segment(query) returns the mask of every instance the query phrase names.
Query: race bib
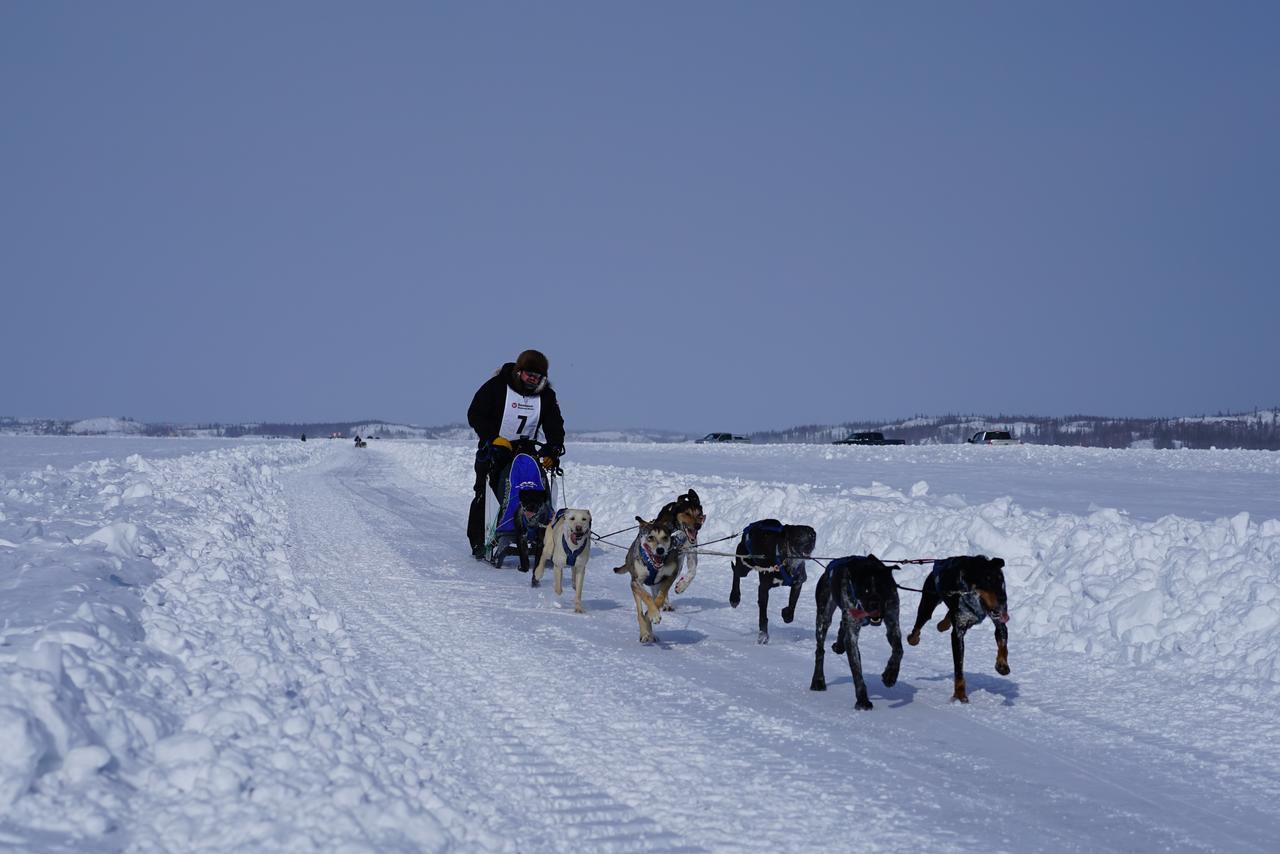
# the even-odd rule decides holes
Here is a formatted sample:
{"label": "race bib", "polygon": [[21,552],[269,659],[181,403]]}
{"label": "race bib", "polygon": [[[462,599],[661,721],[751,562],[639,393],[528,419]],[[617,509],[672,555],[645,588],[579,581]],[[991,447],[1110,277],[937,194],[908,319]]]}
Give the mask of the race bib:
{"label": "race bib", "polygon": [[528,396],[520,395],[508,386],[503,418],[499,435],[511,441],[522,439],[534,439],[539,428],[541,399],[536,395]]}

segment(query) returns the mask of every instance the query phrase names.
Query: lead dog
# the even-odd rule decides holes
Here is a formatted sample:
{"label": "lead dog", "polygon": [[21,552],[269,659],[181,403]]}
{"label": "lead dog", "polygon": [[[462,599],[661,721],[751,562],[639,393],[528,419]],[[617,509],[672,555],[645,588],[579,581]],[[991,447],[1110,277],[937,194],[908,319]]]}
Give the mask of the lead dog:
{"label": "lead dog", "polygon": [[576,613],[585,613],[582,603],[582,592],[586,566],[590,556],[591,513],[585,509],[562,509],[556,513],[553,523],[546,528],[539,560],[531,579],[531,587],[539,587],[549,560],[554,568],[554,590],[557,596],[562,594],[562,571],[567,565],[571,570],[575,594],[574,609]]}
{"label": "lead dog", "polygon": [[[696,547],[698,534],[705,521],[705,515],[698,494],[691,488],[686,493],[664,506],[653,523],[665,527],[671,535],[672,543],[679,563],[678,574],[674,587],[676,594],[683,594],[696,575],[697,565]],[[675,608],[669,601],[664,603],[663,609],[669,611]]]}
{"label": "lead dog", "polygon": [[[679,558],[672,546],[671,535],[667,528],[644,520],[638,515],[639,531],[628,551],[623,565],[614,569],[616,574],[629,574],[631,591],[635,602],[641,643],[652,643],[655,639],[652,627],[661,622],[661,611],[679,569]],[[654,587],[657,595],[651,595],[646,587]]]}
{"label": "lead dog", "polygon": [[954,671],[954,689],[952,701],[969,703],[963,671],[965,632],[989,616],[995,625],[997,651],[995,670],[1002,675],[1009,675],[1010,669],[1007,661],[1008,613],[1002,559],[980,555],[952,557],[936,561],[930,574],[924,582],[915,625],[908,637],[908,644],[919,644],[921,627],[927,622],[940,602],[947,604],[947,615],[936,625],[939,632],[950,629]]}
{"label": "lead dog", "polygon": [[817,605],[815,668],[810,688],[816,691],[826,691],[824,668],[824,643],[836,607],[841,610],[841,626],[831,652],[837,654],[846,653],[855,687],[856,698],[855,709],[872,710],[863,675],[859,645],[859,634],[862,626],[884,624],[891,649],[890,657],[882,676],[884,687],[891,687],[896,683],[903,653],[899,620],[900,603],[896,584],[891,570],[874,555],[843,557],[831,562],[819,581],[815,593]]}
{"label": "lead dog", "polygon": [[735,551],[736,555],[732,565],[733,575],[729,602],[732,607],[737,608],[741,599],[740,581],[754,569],[759,573],[758,602],[759,610],[758,643],[767,644],[769,639],[767,610],[770,590],[778,586],[790,586],[789,603],[780,611],[784,623],[791,623],[803,584],[806,580],[805,560],[811,556],[816,539],[816,532],[812,527],[804,525],[784,525],[775,519],[763,519],[752,523],[745,528]]}

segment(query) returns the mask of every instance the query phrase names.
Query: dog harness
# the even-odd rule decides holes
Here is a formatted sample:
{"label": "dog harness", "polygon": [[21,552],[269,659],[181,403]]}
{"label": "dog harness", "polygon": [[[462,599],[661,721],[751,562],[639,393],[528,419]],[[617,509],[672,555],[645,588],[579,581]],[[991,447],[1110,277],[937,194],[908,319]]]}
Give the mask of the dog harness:
{"label": "dog harness", "polygon": [[[566,556],[566,566],[573,568],[577,559],[585,549],[588,540],[585,536],[582,543],[575,549],[571,547],[568,539],[562,531],[562,546]],[[567,508],[562,508],[556,512],[552,525],[558,523],[563,517]]]}
{"label": "dog harness", "polygon": [[647,570],[647,575],[644,584],[648,586],[652,586],[657,582],[657,578],[663,564],[663,560],[654,555],[644,543],[639,543],[639,554],[642,561]]}
{"label": "dog harness", "polygon": [[[852,602],[852,606],[844,611],[845,615],[852,621],[856,622],[860,627],[870,625],[873,619],[879,617],[879,612],[866,609],[853,584],[852,571],[846,570],[845,575],[845,595],[848,601]],[[852,562],[847,559],[840,559],[830,563],[824,573],[828,578],[828,584],[831,585],[833,572],[837,567]]]}
{"label": "dog harness", "polygon": [[780,553],[785,550],[784,525],[758,521],[750,524],[743,530],[744,544],[750,557],[761,554],[755,549],[752,539],[753,533],[772,533],[778,535],[778,544],[774,548],[772,557],[773,565],[768,569],[762,569],[761,572],[777,572],[782,586],[790,587],[798,583],[802,584],[808,579],[803,560],[796,561]]}
{"label": "dog harness", "polygon": [[935,567],[931,572],[930,579],[939,598],[943,598],[947,595],[957,595],[956,615],[953,624],[967,629],[984,621],[987,615],[977,591],[963,579],[963,575],[958,576],[957,581],[961,589],[952,591],[942,591],[942,573]]}

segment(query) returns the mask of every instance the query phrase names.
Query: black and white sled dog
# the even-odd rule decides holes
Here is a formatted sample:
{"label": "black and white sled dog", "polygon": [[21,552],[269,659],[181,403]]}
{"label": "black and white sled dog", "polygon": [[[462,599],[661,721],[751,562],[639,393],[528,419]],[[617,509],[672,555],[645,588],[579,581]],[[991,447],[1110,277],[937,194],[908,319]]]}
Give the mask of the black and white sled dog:
{"label": "black and white sled dog", "polygon": [[732,563],[733,575],[729,603],[736,609],[741,599],[740,581],[754,570],[759,573],[758,602],[759,608],[758,643],[765,644],[769,641],[767,612],[770,590],[778,586],[790,586],[789,603],[780,611],[784,623],[792,623],[801,590],[806,579],[805,560],[811,556],[816,540],[816,532],[812,527],[804,525],[785,525],[775,519],[763,519],[749,524],[744,530],[735,551],[737,555]]}
{"label": "black and white sled dog", "polygon": [[815,667],[810,688],[816,691],[826,691],[824,668],[824,643],[835,609],[841,610],[840,628],[831,652],[837,654],[846,653],[855,688],[856,698],[855,709],[872,710],[863,674],[859,645],[860,628],[866,625],[878,625],[883,622],[891,649],[890,657],[882,676],[884,687],[891,687],[897,682],[903,651],[899,619],[900,605],[897,586],[890,568],[873,555],[843,557],[831,562],[817,584],[815,593],[817,606]]}
{"label": "black and white sled dog", "polygon": [[[646,521],[637,515],[640,530],[628,551],[623,565],[613,569],[616,574],[629,574],[631,591],[635,602],[641,644],[654,642],[653,626],[661,622],[661,611],[680,567],[678,552],[673,546],[671,534],[667,527]],[[648,587],[654,588],[655,594],[649,593]]]}
{"label": "black and white sled dog", "polygon": [[590,556],[591,512],[585,509],[562,509],[557,512],[552,524],[546,527],[540,558],[531,580],[531,586],[539,587],[549,560],[554,569],[554,591],[557,596],[562,595],[562,574],[565,566],[570,567],[575,594],[574,609],[576,613],[585,613],[582,603],[583,584],[586,566]]}

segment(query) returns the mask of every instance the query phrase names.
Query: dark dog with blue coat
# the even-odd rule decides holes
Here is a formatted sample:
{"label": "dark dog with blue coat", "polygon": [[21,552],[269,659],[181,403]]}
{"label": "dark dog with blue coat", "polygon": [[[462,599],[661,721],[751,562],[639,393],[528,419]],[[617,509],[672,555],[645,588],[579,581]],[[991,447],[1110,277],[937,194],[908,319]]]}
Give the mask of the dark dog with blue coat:
{"label": "dark dog with blue coat", "polygon": [[947,615],[936,625],[939,632],[950,628],[954,670],[954,692],[951,700],[967,704],[968,700],[963,670],[964,654],[964,639],[966,632],[989,616],[995,625],[997,652],[995,670],[1002,675],[1009,675],[1010,669],[1007,661],[1008,611],[1003,572],[1004,560],[981,555],[952,557],[936,561],[930,574],[922,586],[923,591],[914,627],[908,637],[908,644],[919,644],[921,628],[930,618],[939,603],[946,603]]}
{"label": "dark dog with blue coat", "polygon": [[862,626],[884,624],[891,651],[890,657],[882,676],[884,687],[891,687],[896,683],[903,653],[899,620],[900,605],[897,586],[890,568],[873,555],[838,558],[830,563],[818,583],[815,593],[817,606],[815,667],[810,690],[826,691],[824,669],[825,639],[837,607],[841,612],[840,628],[831,652],[837,654],[846,653],[855,688],[856,698],[855,709],[870,710],[874,707],[869,699],[863,675],[859,645],[859,636]]}
{"label": "dark dog with blue coat", "polygon": [[790,587],[788,604],[780,611],[784,623],[791,623],[803,584],[806,580],[805,560],[811,556],[816,539],[816,532],[812,527],[804,525],[785,525],[775,519],[764,519],[752,523],[745,528],[735,551],[731,593],[728,601],[735,609],[741,601],[740,581],[754,570],[759,572],[758,602],[759,608],[758,643],[765,644],[769,641],[767,608],[771,589],[780,586]]}

